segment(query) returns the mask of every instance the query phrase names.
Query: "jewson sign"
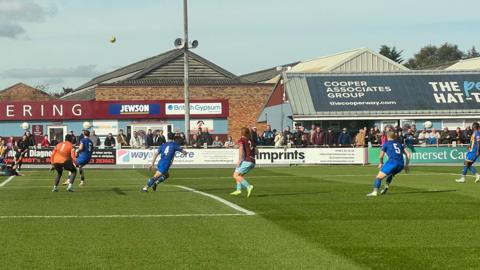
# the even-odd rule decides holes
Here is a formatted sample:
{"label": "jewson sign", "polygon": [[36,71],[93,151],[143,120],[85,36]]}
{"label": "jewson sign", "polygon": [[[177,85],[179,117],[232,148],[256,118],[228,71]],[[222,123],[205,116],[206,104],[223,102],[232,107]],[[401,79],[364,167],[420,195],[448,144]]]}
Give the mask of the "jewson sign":
{"label": "jewson sign", "polygon": [[[190,113],[196,115],[218,115],[222,114],[222,103],[218,102],[219,103],[190,103]],[[166,115],[185,115],[185,105],[182,103],[166,103],[165,107],[165,111]]]}
{"label": "jewson sign", "polygon": [[[412,164],[445,163],[457,163],[461,164],[464,160],[467,152],[467,147],[416,147],[413,149],[406,149],[411,152],[412,157],[411,162]],[[374,164],[378,164],[379,160],[380,148],[370,148],[368,151],[368,163]]]}
{"label": "jewson sign", "polygon": [[392,74],[378,73],[354,75],[324,75],[320,74],[306,77],[307,83],[315,110],[319,112],[330,111],[353,111],[392,110],[398,111],[423,110],[453,110],[480,109],[480,72],[462,73],[451,73],[432,74],[422,73],[406,73]]}
{"label": "jewson sign", "polygon": [[110,105],[109,106],[109,114],[114,115],[159,115],[160,113],[160,104],[112,104]]}

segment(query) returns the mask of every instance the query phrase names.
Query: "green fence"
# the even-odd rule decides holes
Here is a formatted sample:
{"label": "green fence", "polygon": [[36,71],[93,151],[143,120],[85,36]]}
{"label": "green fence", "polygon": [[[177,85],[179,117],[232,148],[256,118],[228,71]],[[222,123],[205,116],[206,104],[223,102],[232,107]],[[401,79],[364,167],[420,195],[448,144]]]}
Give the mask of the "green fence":
{"label": "green fence", "polygon": [[[408,149],[412,155],[411,163],[414,164],[443,163],[462,163],[466,156],[467,148],[465,147],[416,147],[412,149]],[[379,158],[380,148],[368,148],[368,163],[373,164],[378,164]]]}

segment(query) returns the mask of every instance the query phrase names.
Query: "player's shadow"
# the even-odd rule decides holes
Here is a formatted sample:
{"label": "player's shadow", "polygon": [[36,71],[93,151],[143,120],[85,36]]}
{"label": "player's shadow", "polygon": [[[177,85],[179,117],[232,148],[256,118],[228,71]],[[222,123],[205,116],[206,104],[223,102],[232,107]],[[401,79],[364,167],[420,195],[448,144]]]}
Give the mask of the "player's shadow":
{"label": "player's shadow", "polygon": [[452,189],[450,190],[425,190],[411,191],[397,192],[387,193],[388,196],[396,195],[413,194],[431,194],[442,193],[455,192],[458,190],[454,190]]}
{"label": "player's shadow", "polygon": [[113,188],[112,187],[112,191],[114,191],[117,195],[121,195],[123,196],[127,195],[126,193],[119,188],[117,187]]}
{"label": "player's shadow", "polygon": [[279,193],[263,194],[253,195],[256,197],[267,197],[284,196],[290,196],[307,195],[313,195],[329,193],[330,192],[298,192],[294,193]]}

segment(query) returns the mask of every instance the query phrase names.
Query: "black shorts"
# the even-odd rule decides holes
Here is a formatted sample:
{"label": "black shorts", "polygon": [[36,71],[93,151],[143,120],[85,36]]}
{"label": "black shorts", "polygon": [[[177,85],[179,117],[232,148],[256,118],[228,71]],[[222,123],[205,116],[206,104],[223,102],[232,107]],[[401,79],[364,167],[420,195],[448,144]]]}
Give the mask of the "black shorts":
{"label": "black shorts", "polygon": [[62,172],[63,170],[64,169],[71,172],[76,172],[76,168],[73,163],[72,160],[68,160],[63,163],[54,163],[53,166],[57,172]]}

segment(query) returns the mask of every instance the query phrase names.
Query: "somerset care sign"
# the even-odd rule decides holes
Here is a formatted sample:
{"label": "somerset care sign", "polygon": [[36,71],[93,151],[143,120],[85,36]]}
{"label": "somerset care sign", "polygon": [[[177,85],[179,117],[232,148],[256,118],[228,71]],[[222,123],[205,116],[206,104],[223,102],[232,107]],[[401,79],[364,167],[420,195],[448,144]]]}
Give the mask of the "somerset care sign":
{"label": "somerset care sign", "polygon": [[353,111],[392,110],[396,111],[409,110],[457,110],[480,109],[480,73],[462,73],[430,74],[414,73],[386,74],[378,73],[376,74],[335,76],[323,75],[311,76],[306,78],[315,110],[319,112],[326,111]]}

